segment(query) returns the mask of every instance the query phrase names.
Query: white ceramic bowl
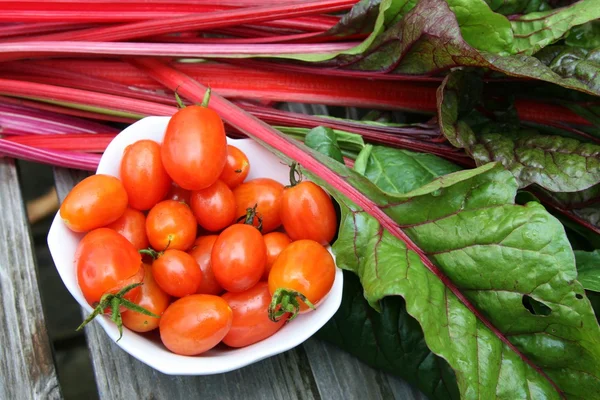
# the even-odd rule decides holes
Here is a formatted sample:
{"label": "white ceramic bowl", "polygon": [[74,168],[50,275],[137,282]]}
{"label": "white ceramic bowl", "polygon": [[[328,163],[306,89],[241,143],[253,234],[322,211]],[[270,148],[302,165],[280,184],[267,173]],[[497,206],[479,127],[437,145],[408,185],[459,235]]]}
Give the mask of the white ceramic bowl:
{"label": "white ceramic bowl", "polygon": [[[315,311],[300,315],[269,338],[244,348],[234,349],[221,345],[199,356],[182,356],[174,354],[167,350],[154,335],[146,336],[136,333],[125,328],[122,339],[117,343],[122,349],[153,368],[166,374],[179,375],[207,375],[228,372],[291,349],[308,339],[334,315],[341,303],[343,278],[342,272],[338,268],[332,289],[326,298],[319,303]],[[92,308],[87,304],[77,283],[74,259],[76,248],[83,235],[74,233],[66,227],[57,212],[48,235],[48,244],[56,267],[66,287],[77,301],[86,311],[91,312]],[[119,177],[119,168],[124,149],[129,145],[141,139],[150,139],[161,143],[170,117],[149,117],[138,121],[121,132],[108,146],[100,162],[97,172]],[[257,143],[249,139],[238,140],[228,139],[228,143],[240,148],[249,158],[251,166],[248,178],[268,177],[285,184],[289,182],[289,168],[270,152]],[[118,330],[108,317],[102,316],[95,318],[114,342],[118,337]]]}

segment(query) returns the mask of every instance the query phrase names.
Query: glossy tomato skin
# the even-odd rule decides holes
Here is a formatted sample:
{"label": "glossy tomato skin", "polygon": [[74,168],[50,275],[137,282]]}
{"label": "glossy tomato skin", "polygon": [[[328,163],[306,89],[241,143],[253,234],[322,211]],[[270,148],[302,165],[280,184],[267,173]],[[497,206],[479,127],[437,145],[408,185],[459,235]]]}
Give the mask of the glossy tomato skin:
{"label": "glossy tomato skin", "polygon": [[170,189],[165,198],[167,200],[174,200],[180,202],[186,203],[188,206],[190,203],[190,198],[191,192],[178,186],[175,182],[172,182]]}
{"label": "glossy tomato skin", "polygon": [[[143,281],[144,273],[141,256],[129,241],[113,230],[108,228],[100,228],[90,232],[80,241],[75,254],[75,261],[78,283],[87,302],[93,306],[98,303],[104,294],[117,292],[125,286]],[[141,293],[139,287],[128,292],[124,297],[131,301],[136,301]]]}
{"label": "glossy tomato skin", "polygon": [[227,157],[227,147],[225,132],[222,120],[216,112],[208,108],[200,106],[188,106],[175,113],[170,120],[162,144],[161,153],[164,166],[171,178],[181,187],[188,190],[199,190],[209,187],[218,179],[224,167]]}
{"label": "glossy tomato skin", "polygon": [[266,281],[268,280],[268,276],[272,267],[272,266],[279,255],[292,241],[289,236],[284,233],[280,232],[272,232],[264,235],[264,239],[266,247],[267,253],[267,258],[264,275],[262,279]]}
{"label": "glossy tomato skin", "polygon": [[218,237],[213,247],[211,255],[211,261],[213,272],[218,283],[226,290],[230,292],[242,292],[254,286],[260,279],[264,272],[266,261],[266,248],[263,237],[257,229],[250,225],[236,224],[224,230]]}
{"label": "glossy tomato skin", "polygon": [[233,318],[233,313],[226,301],[217,296],[201,294],[195,294],[180,299],[171,304],[162,315],[159,326],[161,339],[164,345],[173,353],[190,356],[197,355],[209,350],[218,344],[228,332],[231,326]]}
{"label": "glossy tomato skin", "polygon": [[223,288],[219,284],[216,279],[212,268],[211,255],[214,244],[218,236],[216,235],[209,235],[205,236],[201,236],[197,238],[192,249],[188,252],[196,261],[202,273],[202,279],[200,285],[197,290],[197,294],[208,294],[217,295],[223,292]]}
{"label": "glossy tomato skin", "polygon": [[[160,316],[170,304],[170,296],[163,291],[154,280],[152,272],[152,267],[148,264],[144,264],[144,283],[141,287],[140,295],[138,299],[135,303],[149,311]],[[159,324],[160,318],[151,317],[132,310],[128,310],[122,314],[123,325],[132,330],[138,332],[147,332],[156,329]]]}
{"label": "glossy tomato skin", "polygon": [[120,218],[114,222],[106,226],[106,227],[114,230],[130,241],[137,250],[145,249],[150,245],[146,233],[146,217],[142,212],[129,207],[128,207]]}
{"label": "glossy tomato skin", "polygon": [[146,218],[146,230],[147,236],[152,247],[158,251],[170,249],[186,250],[191,247],[195,239],[197,231],[197,222],[190,208],[185,204],[172,200],[166,200],[159,203],[151,209]]}
{"label": "glossy tomato skin", "polygon": [[[236,219],[246,215],[247,208],[253,208],[257,203],[257,215],[262,217],[262,233],[265,234],[278,228],[281,224],[280,211],[281,213],[281,199],[284,187],[281,183],[269,178],[257,178],[244,183],[240,185],[233,191],[235,198],[237,211],[236,214]],[[255,219],[255,226],[259,225],[257,219]]]}
{"label": "glossy tomato skin", "polygon": [[165,197],[171,186],[171,180],[164,167],[161,158],[161,148],[159,144],[151,140],[140,140],[127,147],[124,152],[120,168],[120,176],[124,187],[127,192],[130,206],[135,209],[140,210],[147,210],[151,208]]}
{"label": "glossy tomato skin", "polygon": [[153,275],[156,282],[161,289],[168,294],[174,297],[182,297],[196,293],[202,279],[202,274],[200,269],[194,258],[190,255],[180,250],[168,249],[154,261],[152,265]]}
{"label": "glossy tomato skin", "polygon": [[[300,240],[294,242],[284,249],[275,262],[270,272],[268,282],[271,295],[280,287],[297,291],[305,296],[315,305],[328,294],[333,285],[335,277],[335,263],[330,253],[320,244],[311,240]],[[300,302],[300,311],[310,310],[304,303]]]}
{"label": "glossy tomato skin", "polygon": [[236,215],[236,210],[235,199],[232,191],[224,182],[217,180],[214,184],[205,189],[191,192],[190,203],[190,207],[199,225],[208,231],[213,232],[219,231],[232,224]]}
{"label": "glossy tomato skin", "polygon": [[306,239],[313,240],[323,245],[328,245],[335,235],[337,228],[337,218],[331,198],[322,188],[312,182],[304,181],[295,186],[286,188],[283,193],[281,204],[281,218],[283,226],[291,239],[296,240]]}
{"label": "glossy tomato skin", "polygon": [[73,231],[78,232],[86,232],[104,226],[113,222],[119,218],[125,211],[128,201],[127,193],[120,180],[112,176],[100,174],[87,177],[75,186],[66,197],[60,208],[60,216],[67,227]]}
{"label": "glossy tomato skin", "polygon": [[248,158],[241,150],[234,146],[228,144],[227,149],[227,160],[219,179],[225,183],[229,188],[233,189],[241,184],[246,178],[250,169],[250,164]]}
{"label": "glossy tomato skin", "polygon": [[229,305],[233,312],[233,322],[229,333],[223,338],[223,342],[228,346],[237,348],[247,346],[265,339],[271,336],[283,327],[287,318],[283,318],[276,322],[271,321],[268,316],[268,310],[271,300],[271,296],[267,282],[259,282],[257,285],[241,293],[225,293],[222,297]]}

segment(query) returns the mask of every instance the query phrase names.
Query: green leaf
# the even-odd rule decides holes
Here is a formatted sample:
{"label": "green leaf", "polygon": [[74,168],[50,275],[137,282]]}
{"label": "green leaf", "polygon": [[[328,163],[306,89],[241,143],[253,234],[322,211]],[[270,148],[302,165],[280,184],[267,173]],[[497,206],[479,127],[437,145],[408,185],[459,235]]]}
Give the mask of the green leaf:
{"label": "green leaf", "polygon": [[[361,135],[355,134],[350,132],[334,129],[333,132],[335,134],[336,142],[341,150],[343,155],[351,158],[355,158],[365,145],[364,141]],[[308,128],[273,126],[278,130],[286,134],[302,141],[304,141],[307,136],[312,131]]]}
{"label": "green leaf", "polygon": [[337,141],[336,135],[332,129],[330,128],[320,126],[310,130],[305,139],[305,144],[309,147],[339,162],[344,163],[343,156]]}
{"label": "green leaf", "polygon": [[600,69],[600,48],[591,49],[577,48],[573,48],[566,46],[551,46],[538,53],[536,56],[556,74],[560,76],[564,79],[576,80],[582,82],[586,82],[586,85],[596,91],[600,90],[600,77],[596,75]]}
{"label": "green leaf", "polygon": [[547,0],[485,0],[493,11],[505,15],[522,14],[550,9]]}
{"label": "green leaf", "polygon": [[578,280],[586,290],[600,292],[600,250],[596,250],[592,252],[576,251],[574,252],[575,256],[578,273]]}
{"label": "green leaf", "polygon": [[572,28],[565,40],[565,44],[572,47],[579,47],[588,49],[592,49],[600,47],[600,21],[592,21]]}

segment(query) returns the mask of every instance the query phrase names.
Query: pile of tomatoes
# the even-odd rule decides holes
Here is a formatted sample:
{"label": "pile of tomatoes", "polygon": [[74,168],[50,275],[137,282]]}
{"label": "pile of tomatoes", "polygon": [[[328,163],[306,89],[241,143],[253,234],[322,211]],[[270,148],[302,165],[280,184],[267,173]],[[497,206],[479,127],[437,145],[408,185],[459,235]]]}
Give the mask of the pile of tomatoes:
{"label": "pile of tomatoes", "polygon": [[244,347],[271,336],[299,312],[310,311],[331,289],[335,275],[335,263],[326,248],[336,233],[337,219],[331,198],[323,189],[309,181],[297,182],[292,169],[292,185],[286,187],[268,177],[245,181],[250,168],[248,157],[239,149],[227,144],[223,123],[217,113],[203,106],[189,106],[178,111],[170,120],[162,144],[147,139],[139,141],[125,148],[120,167],[120,179],[100,174],[91,176],[76,185],[61,205],[60,214],[67,227],[76,232],[86,232],[78,247],[75,258],[78,283],[87,302],[96,308],[84,324],[100,313],[109,313],[122,333],[122,325],[136,332],[148,332],[158,328],[162,342],[172,352],[183,355],[198,355],[221,343],[231,347]]}

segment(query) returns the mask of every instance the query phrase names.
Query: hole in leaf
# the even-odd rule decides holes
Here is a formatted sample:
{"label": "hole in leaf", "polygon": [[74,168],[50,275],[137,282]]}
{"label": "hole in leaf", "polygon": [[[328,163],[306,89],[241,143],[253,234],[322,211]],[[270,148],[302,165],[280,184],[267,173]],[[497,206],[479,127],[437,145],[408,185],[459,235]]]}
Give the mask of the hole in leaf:
{"label": "hole in leaf", "polygon": [[577,294],[574,296],[578,299],[583,299],[583,296],[581,294]]}
{"label": "hole in leaf", "polygon": [[547,316],[551,314],[552,310],[545,304],[534,299],[528,295],[524,295],[522,299],[523,306],[532,314],[534,315]]}

